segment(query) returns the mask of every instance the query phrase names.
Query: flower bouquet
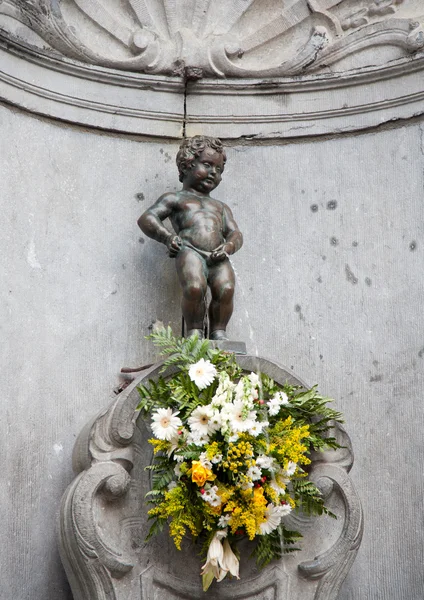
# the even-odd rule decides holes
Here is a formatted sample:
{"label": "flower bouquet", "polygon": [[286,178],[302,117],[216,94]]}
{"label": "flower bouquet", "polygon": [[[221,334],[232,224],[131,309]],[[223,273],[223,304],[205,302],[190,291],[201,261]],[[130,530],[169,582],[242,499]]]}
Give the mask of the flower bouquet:
{"label": "flower bouquet", "polygon": [[154,436],[149,440],[154,452],[152,464],[147,467],[152,473],[151,491],[146,496],[153,506],[148,513],[153,522],[147,539],[160,531],[169,522],[169,531],[178,550],[186,533],[202,541],[202,552],[206,559],[202,568],[203,590],[207,590],[215,577],[220,582],[228,573],[239,579],[239,554],[236,542],[245,536],[255,544],[252,554],[260,568],[292,550],[301,533],[287,529],[283,520],[293,509],[300,509],[309,514],[329,514],[319,490],[307,477],[311,451],[339,447],[334,437],[328,435],[333,421],[341,421],[341,414],[327,406],[328,399],[319,395],[315,387],[309,390],[289,385],[279,385],[263,373],[244,373],[237,363],[233,354],[214,349],[208,340],[176,338],[169,327],[149,336],[167,357],[163,367],[176,366],[176,374],[139,387],[141,399],[138,408],[151,421],[150,426]]}

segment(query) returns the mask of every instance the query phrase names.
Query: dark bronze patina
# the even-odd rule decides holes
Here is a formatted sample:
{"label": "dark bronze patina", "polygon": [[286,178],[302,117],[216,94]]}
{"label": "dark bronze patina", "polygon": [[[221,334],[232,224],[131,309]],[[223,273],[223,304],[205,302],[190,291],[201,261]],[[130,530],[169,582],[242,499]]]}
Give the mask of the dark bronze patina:
{"label": "dark bronze patina", "polygon": [[[241,248],[243,239],[229,207],[221,201],[211,198],[209,194],[219,185],[227,156],[219,139],[202,136],[183,139],[176,160],[183,186],[182,191],[163,194],[139,219],[138,223],[143,232],[148,236],[166,245],[170,256],[176,259],[176,267],[183,293],[182,304],[182,311],[186,324],[188,337],[197,332],[199,336],[203,337],[207,287],[209,286],[212,298],[209,307],[209,338],[215,340],[226,340],[226,328],[232,314],[235,279],[234,271],[228,257]],[[162,223],[168,216],[176,233],[170,233]]]}

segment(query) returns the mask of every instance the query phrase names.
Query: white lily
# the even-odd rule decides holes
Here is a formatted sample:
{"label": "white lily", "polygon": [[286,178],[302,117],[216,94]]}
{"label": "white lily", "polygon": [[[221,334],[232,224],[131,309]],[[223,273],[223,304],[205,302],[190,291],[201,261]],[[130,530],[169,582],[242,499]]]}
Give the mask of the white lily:
{"label": "white lily", "polygon": [[203,582],[203,590],[207,591],[213,580],[213,578],[219,579],[224,558],[224,549],[221,541],[227,534],[227,529],[216,532],[209,546],[208,550],[206,563],[203,565],[201,574]]}
{"label": "white lily", "polygon": [[228,572],[233,576],[239,579],[239,561],[232,550],[230,544],[226,538],[223,543],[223,549],[224,553],[222,567],[221,571],[220,576],[217,580],[218,582],[224,579]]}

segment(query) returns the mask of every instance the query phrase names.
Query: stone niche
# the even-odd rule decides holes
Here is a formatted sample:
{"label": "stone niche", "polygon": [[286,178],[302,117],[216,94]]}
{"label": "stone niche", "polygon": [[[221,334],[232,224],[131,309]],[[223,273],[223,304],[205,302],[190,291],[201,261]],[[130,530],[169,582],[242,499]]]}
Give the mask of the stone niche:
{"label": "stone niche", "polygon": [[[299,372],[317,373],[340,402],[357,445],[357,483],[366,509],[369,535],[342,595],[357,600],[415,599],[422,596],[421,532],[415,527],[417,507],[423,496],[417,480],[418,451],[422,451],[421,403],[423,374],[417,372],[424,353],[418,323],[422,312],[420,240],[424,95],[424,10],[422,0],[0,0],[0,95],[7,124],[4,181],[37,172],[53,180],[40,193],[32,181],[22,190],[5,207],[11,274],[21,273],[19,302],[12,303],[5,324],[21,320],[26,330],[6,328],[16,365],[6,366],[5,390],[16,390],[16,371],[28,382],[9,403],[15,407],[16,436],[8,435],[9,473],[17,474],[14,495],[3,499],[10,508],[7,575],[5,598],[57,597],[64,578],[57,562],[54,534],[49,528],[69,475],[71,438],[90,417],[97,381],[109,390],[121,349],[131,340],[134,361],[144,331],[132,325],[141,313],[146,330],[156,300],[167,297],[150,271],[119,295],[113,282],[116,312],[98,310],[102,306],[90,270],[81,281],[80,263],[117,245],[125,263],[134,215],[127,205],[128,229],[89,238],[105,200],[91,189],[73,188],[74,165],[81,163],[81,151],[89,137],[99,162],[109,165],[112,179],[117,151],[128,168],[128,179],[138,177],[138,154],[150,170],[166,143],[171,154],[183,135],[217,135],[226,142],[238,168],[233,180],[221,185],[234,196],[242,189],[247,210],[242,216],[257,247],[240,259],[241,269],[257,299],[241,298],[241,311],[252,314],[261,352],[277,360],[290,355]],[[354,460],[348,436],[340,427],[335,431],[345,449],[314,457],[311,473],[338,519],[289,517],[304,536],[301,551],[258,573],[252,563],[244,560],[241,581],[221,582],[204,595],[200,586],[200,561],[190,544],[179,554],[166,534],[145,546],[146,510],[143,499],[149,484],[144,468],[150,461],[145,424],[137,420],[137,383],[157,376],[158,366],[145,371],[81,431],[74,453],[76,477],[63,498],[60,523],[61,553],[75,600],[173,600],[177,598],[251,598],[270,600],[334,600],[359,548],[362,531],[361,506],[348,474]],[[262,163],[272,185],[262,187],[271,209],[265,220],[258,214],[246,176]],[[54,470],[21,460],[25,446],[31,458],[48,457],[48,443],[61,457]],[[277,380],[300,381],[289,372],[261,359],[261,368]],[[71,214],[59,211],[63,186],[85,227]],[[102,253],[103,283],[115,280],[117,267]],[[83,359],[61,379],[50,375],[69,362],[70,353]],[[64,268],[74,245],[82,248],[74,272]],[[41,239],[46,232],[45,264],[37,259],[34,242]],[[89,299],[93,300],[87,333],[78,329]],[[48,271],[51,254],[57,253],[63,280]],[[64,296],[72,287],[80,297],[79,313]],[[41,278],[31,279],[22,258],[29,228],[27,264]],[[60,319],[46,313],[47,297],[58,303]],[[271,295],[261,279],[265,265],[276,289]],[[34,511],[34,490],[43,490],[41,514]],[[257,358],[239,357],[246,371],[257,367]],[[256,234],[274,263],[263,263]],[[42,142],[26,153],[28,133]],[[267,330],[262,323],[263,313],[277,316]],[[233,326],[240,334],[248,329],[243,318]],[[271,213],[274,239],[265,238]],[[144,284],[141,304],[133,287]],[[148,194],[165,191],[149,183]],[[30,485],[33,493],[22,493],[22,481]],[[28,420],[28,405],[39,416]],[[133,252],[133,274],[140,266]],[[14,301],[11,287],[4,305]],[[155,264],[151,253],[142,266]],[[45,379],[61,381],[51,389]],[[71,157],[60,154],[67,143]],[[65,583],[60,594],[71,597]],[[90,380],[89,393],[80,383]],[[89,352],[101,358],[95,365]],[[399,538],[406,542],[399,553]]]}
{"label": "stone niche", "polygon": [[[167,600],[209,598],[213,599],[292,600],[335,600],[341,585],[354,560],[362,538],[362,513],[361,504],[348,473],[354,461],[349,436],[340,425],[334,431],[342,447],[336,451],[322,452],[313,456],[310,478],[319,486],[329,507],[337,516],[337,520],[327,517],[311,518],[301,514],[286,517],[286,525],[302,531],[301,551],[290,555],[260,571],[248,557],[252,549],[249,542],[242,543],[241,579],[213,584],[206,594],[202,591],[198,550],[187,538],[180,553],[176,550],[166,531],[147,544],[144,540],[148,530],[146,505],[144,497],[149,488],[149,474],[143,469],[150,462],[151,454],[147,440],[150,436],[147,424],[137,417],[136,407],[139,401],[137,385],[159,377],[160,364],[145,370],[103,411],[82,430],[74,449],[74,470],[79,474],[63,496],[60,517],[60,544],[62,557],[75,600]],[[266,360],[250,356],[239,356],[237,360],[245,371],[260,370],[279,383],[302,384],[292,373]],[[170,367],[164,376],[172,374]]]}

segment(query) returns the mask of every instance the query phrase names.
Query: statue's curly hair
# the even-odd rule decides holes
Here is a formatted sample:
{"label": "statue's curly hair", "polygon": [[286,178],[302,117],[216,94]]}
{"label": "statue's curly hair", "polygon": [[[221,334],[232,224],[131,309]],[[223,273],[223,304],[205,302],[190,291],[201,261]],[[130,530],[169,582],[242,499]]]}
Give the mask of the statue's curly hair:
{"label": "statue's curly hair", "polygon": [[223,155],[223,162],[226,163],[226,154],[222,142],[217,138],[208,137],[206,136],[197,135],[190,138],[185,138],[180,145],[180,147],[176,157],[176,162],[179,172],[179,179],[182,183],[186,171],[194,160],[199,157],[206,147],[208,147]]}

